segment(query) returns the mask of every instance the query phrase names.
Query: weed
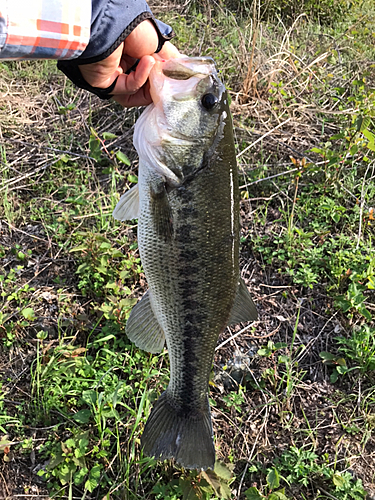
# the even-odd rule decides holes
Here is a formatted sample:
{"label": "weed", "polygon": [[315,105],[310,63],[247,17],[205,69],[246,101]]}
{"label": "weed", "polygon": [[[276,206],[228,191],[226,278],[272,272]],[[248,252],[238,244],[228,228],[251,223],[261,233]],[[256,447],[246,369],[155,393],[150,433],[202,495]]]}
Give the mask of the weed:
{"label": "weed", "polygon": [[240,386],[238,392],[232,391],[227,395],[223,396],[223,400],[228,408],[234,407],[232,408],[234,408],[236,412],[241,413],[242,411],[241,405],[245,402],[244,396],[243,392],[247,389]]}
{"label": "weed", "polygon": [[329,352],[321,352],[320,356],[327,366],[333,367],[333,371],[330,377],[332,383],[336,382],[340,375],[344,375],[352,371],[358,372],[362,375],[369,374],[375,370],[375,330],[366,325],[362,327],[353,330],[352,336],[348,338],[342,337],[335,337],[338,347],[338,354],[334,355]]}
{"label": "weed", "polygon": [[287,484],[300,484],[307,486],[311,480],[318,488],[321,483],[320,489],[324,494],[326,488],[340,500],[361,500],[366,497],[366,493],[363,487],[361,480],[356,479],[348,472],[339,472],[328,466],[326,457],[326,463],[319,463],[317,454],[312,451],[307,449],[294,447],[290,447],[290,449],[284,452],[279,459],[275,459],[275,463]]}
{"label": "weed", "polygon": [[[130,288],[125,283],[133,283],[136,278],[141,272],[140,259],[134,255],[137,248],[137,244],[130,245],[127,255],[117,248],[104,236],[92,233],[79,232],[78,235],[84,242],[70,250],[81,255],[82,262],[78,267],[76,272],[80,278],[78,285],[84,295],[91,294],[98,296],[103,296],[106,292],[110,292],[114,295],[123,297],[131,294]],[[128,242],[125,238],[117,243],[124,247]]]}
{"label": "weed", "polygon": [[257,487],[253,486],[244,492],[247,500],[259,500],[263,499],[272,500],[288,500],[288,498],[285,494],[285,488],[278,489],[280,485],[280,475],[277,469],[274,467],[268,471],[266,478],[267,486],[266,491],[264,496]]}

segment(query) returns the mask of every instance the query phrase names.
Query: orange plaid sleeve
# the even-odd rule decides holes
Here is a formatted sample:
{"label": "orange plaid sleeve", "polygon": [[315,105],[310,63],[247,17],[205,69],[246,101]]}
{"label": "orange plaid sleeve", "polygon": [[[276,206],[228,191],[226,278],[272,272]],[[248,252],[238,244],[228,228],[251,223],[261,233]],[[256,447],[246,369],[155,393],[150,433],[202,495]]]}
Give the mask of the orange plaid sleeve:
{"label": "orange plaid sleeve", "polygon": [[86,47],[90,38],[91,12],[91,0],[0,0],[0,59],[71,59],[79,57]]}

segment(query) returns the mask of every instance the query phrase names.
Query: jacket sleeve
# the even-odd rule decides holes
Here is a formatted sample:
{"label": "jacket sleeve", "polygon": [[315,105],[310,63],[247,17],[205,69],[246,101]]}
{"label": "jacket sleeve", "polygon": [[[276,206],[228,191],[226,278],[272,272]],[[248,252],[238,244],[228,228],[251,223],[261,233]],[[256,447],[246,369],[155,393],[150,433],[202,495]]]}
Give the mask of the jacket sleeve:
{"label": "jacket sleeve", "polygon": [[109,56],[142,21],[148,19],[155,25],[159,38],[159,48],[167,40],[171,39],[174,35],[172,28],[154,18],[145,0],[0,0],[0,59],[46,59],[73,60],[77,64],[87,64],[102,60]]}
{"label": "jacket sleeve", "polygon": [[69,60],[62,60],[58,61],[58,67],[76,86],[87,90],[97,95],[102,99],[109,99],[113,96],[111,93],[116,85],[117,79],[106,89],[94,87],[88,84],[82,76],[79,67],[81,65],[98,62],[108,57],[127,37],[140,23],[146,20],[150,20],[153,24],[158,35],[159,43],[156,52],[161,49],[165,41],[170,40],[174,35],[172,28],[166,24],[159,21],[154,18],[145,0],[92,0],[93,9],[90,41],[85,51],[77,58]]}
{"label": "jacket sleeve", "polygon": [[69,59],[79,57],[89,44],[92,13],[92,0],[0,0],[0,59]]}
{"label": "jacket sleeve", "polygon": [[171,27],[155,19],[146,1],[144,0],[92,0],[92,17],[90,41],[86,49],[79,58],[78,64],[84,64],[93,63],[104,59],[110,55],[141,22],[148,19],[154,24],[159,37],[159,45],[161,45],[167,40],[171,39],[174,34]]}

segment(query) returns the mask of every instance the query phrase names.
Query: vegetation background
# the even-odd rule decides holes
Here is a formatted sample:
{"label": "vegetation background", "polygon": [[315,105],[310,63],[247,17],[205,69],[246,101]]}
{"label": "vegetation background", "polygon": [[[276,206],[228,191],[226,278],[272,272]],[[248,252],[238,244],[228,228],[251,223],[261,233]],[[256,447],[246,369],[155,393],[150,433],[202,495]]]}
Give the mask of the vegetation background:
{"label": "vegetation background", "polygon": [[375,292],[375,12],[373,0],[272,0],[150,1],[156,15],[174,27],[178,49],[189,55],[210,55],[215,59],[229,90],[241,180],[241,273],[257,302],[259,322],[228,329],[220,337],[212,372],[211,399],[218,462],[214,470],[199,474],[142,456],[139,439],[150,408],[168,381],[168,358],[166,352],[157,356],[138,351],[127,339],[123,331],[130,309],[147,288],[138,254],[135,225],[118,224],[110,215],[121,194],[137,182],[137,157],[132,144],[132,129],[142,109],[124,110],[73,87],[51,62],[2,62],[0,68],[0,498],[137,499],[326,499],[354,500],[375,498]]}

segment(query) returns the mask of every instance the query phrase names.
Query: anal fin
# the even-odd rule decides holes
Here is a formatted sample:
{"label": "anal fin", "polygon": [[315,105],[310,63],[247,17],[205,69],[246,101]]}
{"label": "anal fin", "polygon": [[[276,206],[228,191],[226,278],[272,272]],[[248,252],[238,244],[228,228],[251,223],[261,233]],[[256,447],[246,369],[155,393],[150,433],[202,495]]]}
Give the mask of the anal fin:
{"label": "anal fin", "polygon": [[148,290],[137,304],[133,307],[126,325],[125,332],[129,339],[139,348],[148,352],[155,353],[161,352],[165,343],[165,335],[152,309],[150,297],[150,291]]}
{"label": "anal fin", "polygon": [[112,214],[115,219],[122,221],[135,219],[139,217],[139,188],[137,184],[129,190],[122,195],[114,210]]}
{"label": "anal fin", "polygon": [[247,288],[242,278],[240,278],[236,296],[234,305],[232,309],[230,318],[228,324],[229,325],[237,324],[237,323],[257,320],[258,316],[257,310],[255,305]]}

